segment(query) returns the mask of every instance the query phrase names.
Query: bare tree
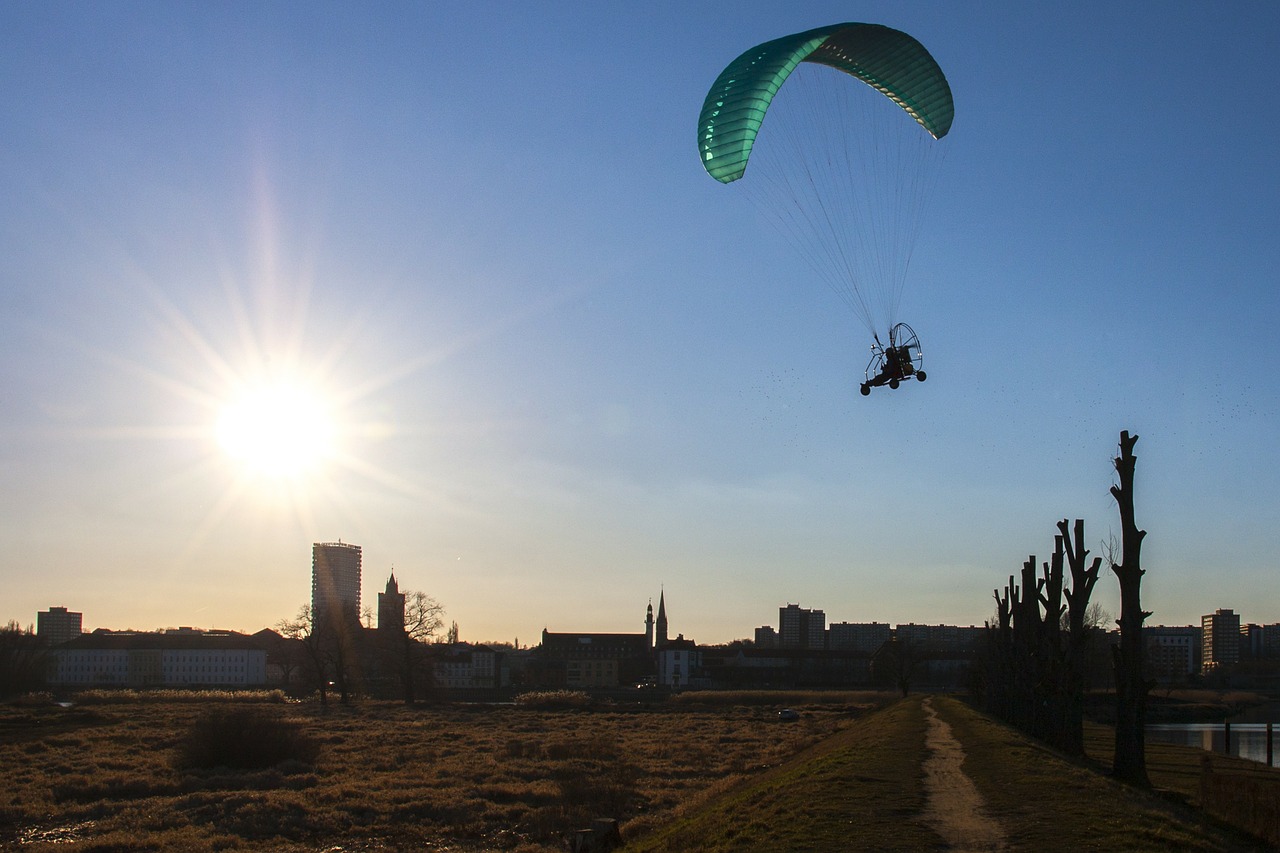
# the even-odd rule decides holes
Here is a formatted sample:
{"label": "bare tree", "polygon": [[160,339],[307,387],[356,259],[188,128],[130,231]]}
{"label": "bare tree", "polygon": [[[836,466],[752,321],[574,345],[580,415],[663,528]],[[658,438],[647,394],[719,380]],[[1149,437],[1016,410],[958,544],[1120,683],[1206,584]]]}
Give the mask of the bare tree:
{"label": "bare tree", "polygon": [[349,704],[354,692],[355,674],[358,661],[357,638],[344,622],[327,619],[318,619],[310,606],[303,605],[294,619],[281,621],[276,628],[284,638],[301,643],[306,671],[316,686],[322,705],[327,705],[329,687],[331,678],[343,704]]}
{"label": "bare tree", "polygon": [[443,624],[444,606],[422,591],[406,591],[403,624],[380,629],[380,646],[384,658],[400,680],[405,704],[414,705],[425,680],[429,678],[429,649],[427,644],[437,637]]}
{"label": "bare tree", "polygon": [[1002,595],[998,589],[993,591],[997,609],[994,620],[987,625],[988,651],[989,656],[986,671],[986,694],[988,711],[1006,722],[1011,722],[1013,718],[1013,673],[1015,666],[1012,638],[1012,596],[1017,594],[1014,579],[1011,575]]}
{"label": "bare tree", "polygon": [[1120,453],[1113,461],[1119,482],[1109,490],[1117,502],[1121,523],[1121,563],[1111,562],[1111,568],[1119,582],[1121,598],[1120,643],[1113,653],[1117,706],[1113,776],[1129,783],[1146,787],[1150,785],[1145,766],[1145,724],[1147,696],[1152,685],[1144,679],[1142,625],[1150,613],[1142,610],[1140,600],[1140,587],[1143,571],[1140,564],[1141,543],[1147,533],[1136,525],[1134,505],[1134,475],[1136,459],[1132,450],[1139,437],[1122,430],[1120,437]]}
{"label": "bare tree", "polygon": [[908,697],[912,682],[923,660],[922,650],[906,640],[893,639],[885,642],[875,654],[871,663],[876,680],[882,684],[891,685],[900,691],[903,697]]}

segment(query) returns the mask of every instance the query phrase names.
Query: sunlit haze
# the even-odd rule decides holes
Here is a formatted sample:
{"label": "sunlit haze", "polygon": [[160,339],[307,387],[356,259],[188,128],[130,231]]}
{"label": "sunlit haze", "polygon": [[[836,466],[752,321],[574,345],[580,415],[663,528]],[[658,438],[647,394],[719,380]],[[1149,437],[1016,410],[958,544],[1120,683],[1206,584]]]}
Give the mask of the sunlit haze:
{"label": "sunlit haze", "polygon": [[[1273,77],[1280,5],[1125,4],[868,3],[623,4],[135,4],[0,4],[0,619],[29,624],[50,605],[83,612],[85,628],[205,627],[255,631],[291,616],[311,598],[311,543],[343,540],[363,547],[363,601],[374,603],[388,576],[438,599],[464,640],[538,642],[541,630],[642,632],[646,604],[664,594],[671,631],[706,644],[750,636],[789,602],[824,610],[828,621],[980,625],[1027,556],[1048,559],[1059,519],[1083,517],[1095,556],[1118,528],[1111,461],[1121,429],[1138,434],[1136,496],[1150,624],[1194,624],[1217,608],[1234,608],[1245,622],[1280,623],[1275,569],[1280,412],[1279,166],[1270,129],[1280,105]],[[955,91],[955,120],[924,211],[898,314],[919,333],[929,380],[860,395],[871,335],[738,186],[711,179],[700,161],[694,130],[707,88],[734,56],[766,39],[852,18],[901,28],[929,47]],[[1105,571],[1093,599],[1115,613],[1116,581]]]}

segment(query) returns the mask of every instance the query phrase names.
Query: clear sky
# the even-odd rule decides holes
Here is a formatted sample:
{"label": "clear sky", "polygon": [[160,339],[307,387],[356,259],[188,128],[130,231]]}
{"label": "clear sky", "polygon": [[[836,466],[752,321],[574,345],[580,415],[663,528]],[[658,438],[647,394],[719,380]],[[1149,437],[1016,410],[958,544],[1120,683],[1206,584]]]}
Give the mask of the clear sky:
{"label": "clear sky", "polygon": [[[1273,3],[1033,3],[467,3],[404,4],[3,3],[0,14],[0,616],[27,624],[52,604],[83,611],[86,628],[218,627],[252,631],[293,615],[309,599],[311,543],[340,540],[363,545],[365,601],[370,604],[393,567],[402,587],[435,595],[466,639],[537,641],[539,631],[641,631],[645,604],[665,589],[672,630],[705,643],[749,636],[788,602],[825,609],[828,620],[981,624],[993,611],[992,595],[1030,554],[1049,556],[1057,519],[1083,517],[1093,552],[1119,523],[1109,491],[1119,430],[1139,433],[1137,502],[1151,624],[1188,624],[1223,606],[1256,623],[1280,622],[1277,588],[1280,208],[1280,88],[1273,86],[1280,7]],[[948,73],[957,115],[901,308],[926,347],[929,381],[859,396],[868,334],[741,197],[704,174],[695,145],[696,117],[711,81],[742,50],[773,37],[844,20],[879,22],[916,35]],[[314,411],[261,456],[220,429],[239,399],[260,389],[289,412]],[[1116,612],[1115,578],[1105,572],[1094,599]]]}

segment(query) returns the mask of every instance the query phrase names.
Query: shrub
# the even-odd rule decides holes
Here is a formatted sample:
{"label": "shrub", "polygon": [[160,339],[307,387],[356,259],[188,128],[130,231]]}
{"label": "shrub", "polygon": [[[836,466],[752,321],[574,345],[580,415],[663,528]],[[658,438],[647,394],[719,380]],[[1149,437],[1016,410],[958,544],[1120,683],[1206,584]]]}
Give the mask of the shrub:
{"label": "shrub", "polygon": [[224,767],[238,769],[262,769],[289,761],[311,765],[319,755],[320,743],[304,732],[300,723],[285,718],[278,712],[260,707],[217,707],[207,710],[196,719],[178,749],[176,764],[184,768],[203,768]]}
{"label": "shrub", "polygon": [[515,702],[518,707],[548,709],[569,709],[588,708],[592,703],[592,699],[587,693],[580,691],[558,690],[524,693],[516,697]]}

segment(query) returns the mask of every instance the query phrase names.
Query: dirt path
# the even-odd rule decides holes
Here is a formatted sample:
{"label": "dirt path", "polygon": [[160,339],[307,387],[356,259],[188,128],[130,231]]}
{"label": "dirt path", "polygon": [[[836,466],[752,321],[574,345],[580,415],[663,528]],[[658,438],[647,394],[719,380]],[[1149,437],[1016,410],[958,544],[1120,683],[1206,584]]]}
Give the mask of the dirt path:
{"label": "dirt path", "polygon": [[1002,827],[987,815],[983,798],[961,768],[965,756],[962,746],[954,736],[949,725],[938,716],[928,697],[922,702],[930,720],[925,742],[931,753],[924,763],[927,802],[923,820],[947,841],[950,850],[959,853],[991,853],[1007,850],[1007,842]]}

